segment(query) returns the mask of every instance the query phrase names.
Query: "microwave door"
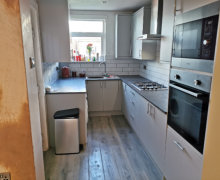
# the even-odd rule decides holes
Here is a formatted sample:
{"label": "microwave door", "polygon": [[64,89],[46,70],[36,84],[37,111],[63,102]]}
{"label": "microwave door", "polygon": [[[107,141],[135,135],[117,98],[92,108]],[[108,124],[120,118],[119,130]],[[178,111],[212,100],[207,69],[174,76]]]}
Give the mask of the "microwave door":
{"label": "microwave door", "polygon": [[187,58],[200,59],[201,55],[201,50],[202,32],[203,22],[202,20],[198,20],[196,21],[184,24],[183,28],[183,32],[182,49],[182,58]]}
{"label": "microwave door", "polygon": [[174,39],[173,44],[173,57],[181,58],[182,56],[182,47],[183,31],[183,25],[179,25],[175,27]]}

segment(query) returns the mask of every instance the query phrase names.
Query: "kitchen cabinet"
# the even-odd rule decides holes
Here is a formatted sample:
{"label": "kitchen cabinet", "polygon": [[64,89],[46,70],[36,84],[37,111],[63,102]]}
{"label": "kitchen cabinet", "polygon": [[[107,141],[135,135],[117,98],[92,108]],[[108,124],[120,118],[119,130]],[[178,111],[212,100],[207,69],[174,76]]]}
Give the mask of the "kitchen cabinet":
{"label": "kitchen cabinet", "polygon": [[118,59],[127,59],[132,57],[131,47],[132,27],[132,14],[117,14],[116,17],[116,26],[115,43],[115,58]]}
{"label": "kitchen cabinet", "polygon": [[110,111],[121,111],[121,84],[119,80],[104,80],[100,81],[92,80],[90,81],[86,81],[86,84],[88,96],[88,100],[89,112],[93,112]]}
{"label": "kitchen cabinet", "polygon": [[167,134],[166,148],[165,161],[165,175],[168,180],[184,180],[188,179],[193,180],[201,180],[203,161],[203,156],[193,147],[184,139],[170,127],[168,127]]}
{"label": "kitchen cabinet", "polygon": [[153,40],[149,40],[145,41],[143,40],[139,40],[139,37],[144,34],[149,34],[150,32],[150,26],[151,12],[151,8],[149,7],[143,7],[133,14],[133,26],[132,45],[132,56],[134,59],[145,60],[155,60],[156,58],[157,41]]}
{"label": "kitchen cabinet", "polygon": [[152,157],[162,171],[165,169],[164,164],[165,151],[166,133],[167,115],[154,106],[150,103],[144,98],[123,82],[123,112],[128,121],[132,128],[136,133],[143,145],[145,149]]}
{"label": "kitchen cabinet", "polygon": [[182,13],[198,8],[209,4],[215,2],[219,1],[217,0],[198,0],[194,1],[190,0],[176,0],[177,4],[177,9],[181,9],[181,11],[177,12],[177,14]]}
{"label": "kitchen cabinet", "polygon": [[57,93],[59,94],[48,94],[46,95],[47,109],[47,114],[49,130],[50,144],[51,147],[55,147],[55,134],[54,129],[55,131],[55,125],[53,116],[56,111],[62,110],[75,108],[79,108],[80,112],[79,120],[80,136],[80,144],[86,145],[87,141],[87,128],[88,116],[87,97],[86,93],[75,93],[77,94],[67,93],[61,94]]}
{"label": "kitchen cabinet", "polygon": [[48,62],[70,62],[70,47],[69,26],[68,1],[58,0],[40,0],[38,1],[39,7],[40,23],[40,27],[42,39],[43,61]]}
{"label": "kitchen cabinet", "polygon": [[86,84],[86,86],[88,94],[88,103],[89,111],[103,111],[103,81],[87,81]]}
{"label": "kitchen cabinet", "polygon": [[174,26],[174,16],[175,4],[175,0],[164,0],[163,5],[163,11],[162,22],[162,26],[161,35],[162,35],[160,47],[160,62],[169,62],[171,61],[172,53],[173,32]]}

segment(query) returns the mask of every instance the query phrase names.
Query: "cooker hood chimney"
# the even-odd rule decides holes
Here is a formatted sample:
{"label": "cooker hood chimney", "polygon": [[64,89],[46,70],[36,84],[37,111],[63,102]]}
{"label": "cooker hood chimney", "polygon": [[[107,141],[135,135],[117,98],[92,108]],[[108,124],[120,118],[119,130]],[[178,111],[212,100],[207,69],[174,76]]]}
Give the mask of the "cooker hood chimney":
{"label": "cooker hood chimney", "polygon": [[161,29],[162,21],[163,5],[163,0],[152,0],[151,9],[151,17],[150,28],[150,32],[149,34],[145,34],[138,38],[141,40],[160,40],[161,38]]}

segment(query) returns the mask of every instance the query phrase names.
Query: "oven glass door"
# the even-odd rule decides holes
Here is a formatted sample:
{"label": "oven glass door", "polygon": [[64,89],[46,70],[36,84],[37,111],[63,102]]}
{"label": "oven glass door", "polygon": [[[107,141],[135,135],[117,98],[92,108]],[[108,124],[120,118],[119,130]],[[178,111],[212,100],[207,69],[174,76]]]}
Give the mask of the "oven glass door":
{"label": "oven glass door", "polygon": [[178,86],[174,86],[170,85],[169,105],[168,116],[168,125],[172,127],[175,130],[182,136],[200,152],[203,153],[204,140],[205,134],[207,115],[208,107],[209,95],[204,93],[192,91],[192,89],[188,90],[182,87]]}

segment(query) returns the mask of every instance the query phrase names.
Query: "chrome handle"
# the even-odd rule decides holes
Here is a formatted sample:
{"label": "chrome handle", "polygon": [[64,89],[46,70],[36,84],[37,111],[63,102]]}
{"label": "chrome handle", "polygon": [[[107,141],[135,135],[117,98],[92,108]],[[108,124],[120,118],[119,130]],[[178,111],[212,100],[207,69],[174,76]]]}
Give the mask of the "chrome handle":
{"label": "chrome handle", "polygon": [[148,102],[147,113],[148,115],[149,113],[149,104]]}
{"label": "chrome handle", "polygon": [[131,114],[130,116],[133,121],[134,121],[134,118]]}
{"label": "chrome handle", "polygon": [[184,151],[185,150],[183,146],[178,142],[174,140],[173,143],[182,151]]}
{"label": "chrome handle", "polygon": [[190,95],[195,96],[193,97],[198,97],[202,95],[201,93],[192,92],[192,91],[185,89],[175,85],[171,84],[169,86],[179,90]]}

